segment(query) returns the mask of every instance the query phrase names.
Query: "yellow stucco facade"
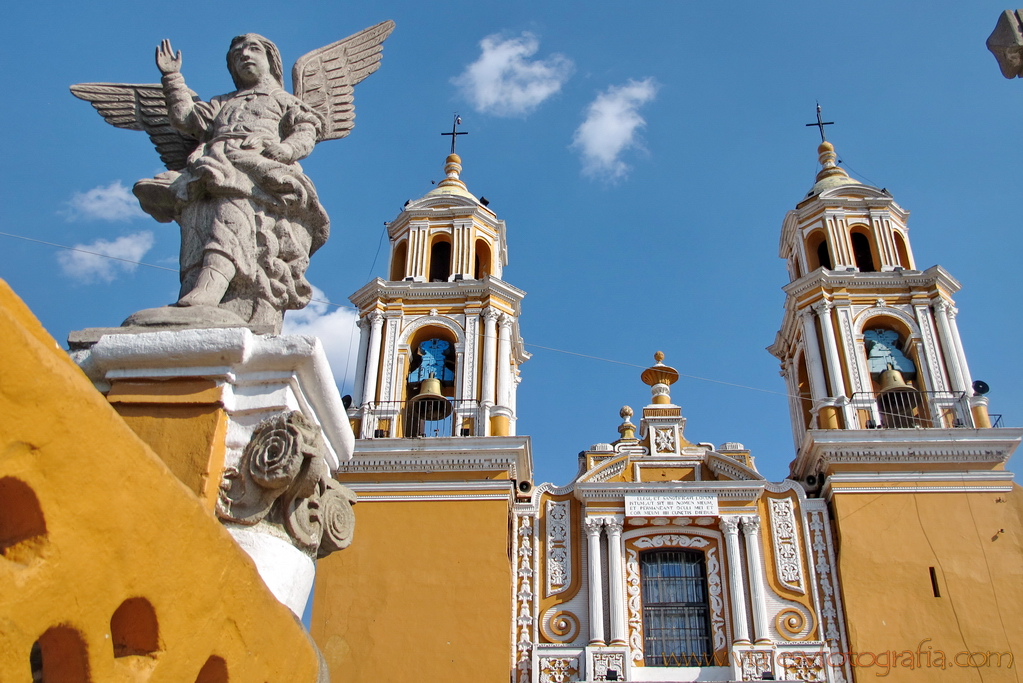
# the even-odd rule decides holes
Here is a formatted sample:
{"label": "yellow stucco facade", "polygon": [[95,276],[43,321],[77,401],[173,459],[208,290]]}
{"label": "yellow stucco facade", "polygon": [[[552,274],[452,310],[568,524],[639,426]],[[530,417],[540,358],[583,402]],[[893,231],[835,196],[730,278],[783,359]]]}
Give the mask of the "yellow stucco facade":
{"label": "yellow stucco facade", "polygon": [[[120,417],[7,286],[0,281],[0,331],[6,356],[0,367],[0,641],[0,681],[30,681],[35,665],[46,682],[117,681],[316,681],[319,662],[310,643],[291,613],[268,592],[253,564],[214,517],[193,486],[184,485]],[[188,432],[187,420],[178,427]]]}

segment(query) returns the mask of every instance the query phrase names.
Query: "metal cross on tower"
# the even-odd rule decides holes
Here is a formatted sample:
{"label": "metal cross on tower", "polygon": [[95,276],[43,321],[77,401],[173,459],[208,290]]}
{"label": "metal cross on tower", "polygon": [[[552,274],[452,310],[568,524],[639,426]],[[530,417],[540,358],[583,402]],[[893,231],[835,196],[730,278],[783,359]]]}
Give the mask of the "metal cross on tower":
{"label": "metal cross on tower", "polygon": [[821,115],[821,108],[818,102],[817,104],[816,110],[817,118],[817,122],[805,124],[808,127],[815,126],[819,128],[822,142],[826,141],[824,130],[824,126],[834,124],[834,122],[823,122]]}
{"label": "metal cross on tower", "polygon": [[469,132],[457,131],[457,125],[461,125],[461,117],[455,114],[451,133],[449,132],[441,133],[442,136],[452,136],[451,145],[451,154],[455,154],[457,135],[465,135]]}

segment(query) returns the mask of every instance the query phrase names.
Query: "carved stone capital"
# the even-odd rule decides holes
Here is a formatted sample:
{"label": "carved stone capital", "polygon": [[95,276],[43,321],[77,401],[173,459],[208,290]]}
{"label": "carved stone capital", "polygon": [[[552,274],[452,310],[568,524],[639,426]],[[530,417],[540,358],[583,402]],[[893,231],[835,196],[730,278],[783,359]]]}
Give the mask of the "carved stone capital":
{"label": "carved stone capital", "polygon": [[825,316],[834,306],[832,302],[825,299],[813,304],[811,308],[816,312],[819,317]]}
{"label": "carved stone capital", "polygon": [[588,536],[599,536],[602,528],[604,524],[604,520],[602,518],[592,517],[587,517],[583,519],[583,526],[584,530]]}
{"label": "carved stone capital", "polygon": [[506,313],[501,313],[499,319],[498,323],[501,328],[510,329],[514,322],[516,318]]}
{"label": "carved stone capital", "polygon": [[225,522],[251,527],[262,526],[268,534],[287,540],[311,557],[323,557],[350,544],[354,530],[354,514],[351,506],[358,500],[354,492],[332,479],[326,461],[326,447],[319,427],[296,410],[268,417],[257,426],[244,450],[238,466],[225,471],[216,511],[219,518]]}
{"label": "carved stone capital", "polygon": [[481,316],[485,323],[491,323],[496,321],[500,315],[498,311],[492,307],[488,307],[483,310]]}
{"label": "carved stone capital", "polygon": [[759,534],[760,530],[760,519],[756,516],[743,516],[741,519],[741,524],[744,535],[752,535]]}
{"label": "carved stone capital", "polygon": [[726,536],[738,536],[739,521],[735,516],[722,516],[719,521],[719,527]]}
{"label": "carved stone capital", "polygon": [[623,529],[623,524],[619,521],[612,518],[605,519],[604,525],[607,530],[608,535],[616,537],[620,535]]}
{"label": "carved stone capital", "polygon": [[384,317],[382,313],[378,310],[374,310],[364,317],[371,323],[374,328],[379,329],[381,328],[383,323]]}

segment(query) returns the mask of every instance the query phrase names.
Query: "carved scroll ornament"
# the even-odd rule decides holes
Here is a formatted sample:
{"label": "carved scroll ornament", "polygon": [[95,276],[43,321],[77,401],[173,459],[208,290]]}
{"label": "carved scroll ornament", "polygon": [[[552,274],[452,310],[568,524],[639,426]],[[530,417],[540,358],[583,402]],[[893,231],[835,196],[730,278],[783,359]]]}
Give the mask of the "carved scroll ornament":
{"label": "carved scroll ornament", "polygon": [[275,415],[264,420],[257,426],[243,452],[238,467],[226,469],[217,506],[217,516],[225,521],[247,526],[268,525],[276,535],[284,534],[298,548],[312,556],[324,557],[351,544],[355,521],[352,506],[357,500],[356,493],[332,479],[325,459],[326,449],[320,429],[299,412],[293,411]]}

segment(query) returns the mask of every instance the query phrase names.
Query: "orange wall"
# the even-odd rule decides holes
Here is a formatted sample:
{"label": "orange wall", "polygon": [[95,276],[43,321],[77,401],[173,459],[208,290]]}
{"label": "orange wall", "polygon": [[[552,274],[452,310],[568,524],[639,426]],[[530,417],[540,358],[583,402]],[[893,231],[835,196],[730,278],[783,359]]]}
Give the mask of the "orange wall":
{"label": "orange wall", "polygon": [[[61,680],[193,682],[212,654],[224,659],[230,681],[316,681],[318,661],[306,635],[287,609],[271,596],[252,563],[189,488],[135,435],[8,287],[0,280],[0,331],[4,353],[0,376],[0,492],[0,550],[0,681],[30,681],[30,652],[35,641],[50,628],[63,625],[78,632],[84,645],[87,676]],[[110,618],[126,599],[144,597],[155,609],[159,645],[153,654],[115,657]],[[11,490],[30,489],[43,518],[33,527],[25,500],[10,496]],[[203,681],[220,681],[214,666]],[[55,661],[47,656],[44,668]]]}
{"label": "orange wall", "polygon": [[311,632],[329,664],[333,680],[349,683],[395,683],[507,681],[511,667],[512,577],[508,551],[508,503],[504,501],[433,501],[424,502],[364,502],[355,506],[358,528],[356,540],[350,548],[318,562]]}
{"label": "orange wall", "polygon": [[[923,652],[932,647],[931,668],[925,656],[919,659],[922,668],[892,667],[885,676],[885,665],[865,666],[855,669],[858,680],[911,681],[1018,681],[1023,655],[1023,490],[1016,486],[1011,493],[943,493],[835,494],[833,504],[839,536],[839,568],[852,652],[881,654],[886,651],[914,651],[923,640]],[[1012,652],[1016,660],[1009,669],[1008,658],[1003,658],[1001,668],[990,663],[980,668],[950,664],[947,669],[934,668],[939,649],[950,659],[960,652]],[[941,598],[934,596],[928,568],[934,566]],[[976,656],[973,663],[989,662],[991,658]],[[860,663],[870,663],[871,655],[863,654]],[[898,661],[908,663],[904,654]],[[958,660],[966,664],[966,654]]]}

